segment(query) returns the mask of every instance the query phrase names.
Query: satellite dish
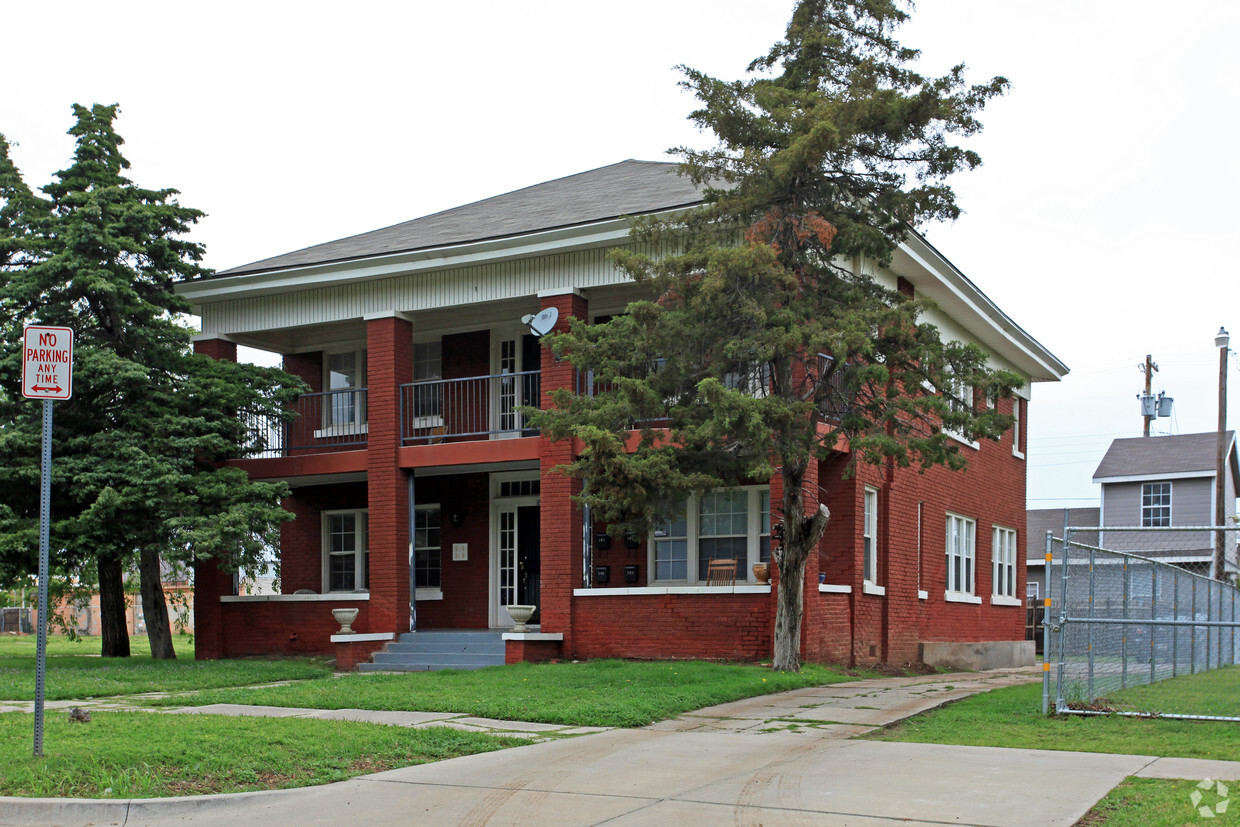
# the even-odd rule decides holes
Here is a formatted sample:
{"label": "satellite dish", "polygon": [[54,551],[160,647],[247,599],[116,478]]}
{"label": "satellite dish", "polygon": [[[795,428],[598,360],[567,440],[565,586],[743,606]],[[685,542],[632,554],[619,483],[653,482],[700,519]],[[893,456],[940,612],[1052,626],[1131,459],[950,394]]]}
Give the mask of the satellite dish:
{"label": "satellite dish", "polygon": [[[558,309],[554,307],[550,307],[545,309],[527,321],[531,331],[535,335],[541,337],[549,333],[554,327],[558,319]],[[522,319],[525,321],[527,317]]]}

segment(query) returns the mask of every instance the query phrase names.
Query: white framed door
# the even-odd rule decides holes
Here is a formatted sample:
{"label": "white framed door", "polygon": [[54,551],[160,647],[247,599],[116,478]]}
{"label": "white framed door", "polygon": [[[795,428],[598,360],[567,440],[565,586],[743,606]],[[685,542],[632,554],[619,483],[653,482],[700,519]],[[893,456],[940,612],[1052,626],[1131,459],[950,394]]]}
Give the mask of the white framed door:
{"label": "white framed door", "polygon": [[[537,476],[504,474],[492,476],[491,541],[491,567],[489,607],[489,622],[492,627],[509,627],[514,624],[505,606],[516,604],[539,605],[541,578],[539,497],[537,493]],[[531,622],[539,622],[536,613]]]}
{"label": "white framed door", "polygon": [[529,372],[541,370],[540,346],[537,337],[520,331],[495,331],[492,340],[492,373],[500,377],[494,381],[491,406],[492,422],[493,438],[500,439],[534,435],[524,427],[524,418],[519,410],[522,406],[539,405],[540,387],[538,375]]}

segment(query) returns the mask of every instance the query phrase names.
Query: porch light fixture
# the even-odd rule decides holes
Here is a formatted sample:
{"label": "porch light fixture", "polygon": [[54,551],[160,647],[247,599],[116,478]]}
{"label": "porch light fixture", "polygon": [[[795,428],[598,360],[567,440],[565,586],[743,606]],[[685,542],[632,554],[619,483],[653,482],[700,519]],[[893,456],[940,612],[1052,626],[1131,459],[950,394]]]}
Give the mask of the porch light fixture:
{"label": "porch light fixture", "polygon": [[450,520],[454,528],[459,528],[463,526],[463,515],[459,512],[452,512],[450,516]]}

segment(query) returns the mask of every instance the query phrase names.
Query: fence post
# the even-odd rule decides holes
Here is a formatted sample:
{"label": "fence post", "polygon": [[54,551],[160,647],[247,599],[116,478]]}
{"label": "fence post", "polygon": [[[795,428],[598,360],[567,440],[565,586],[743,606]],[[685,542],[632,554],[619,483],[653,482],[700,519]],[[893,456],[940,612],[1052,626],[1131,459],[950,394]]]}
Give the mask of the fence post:
{"label": "fence post", "polygon": [[[1181,628],[1175,625],[1172,629],[1172,677],[1178,676],[1178,640]],[[1173,574],[1173,620],[1180,620],[1179,613],[1178,569]]]}
{"label": "fence post", "polygon": [[[1122,567],[1122,593],[1121,616],[1123,620],[1128,620],[1128,610],[1130,578],[1130,572],[1127,558],[1123,558]],[[1128,673],[1127,666],[1128,655],[1127,648],[1127,639],[1129,627],[1125,622],[1121,627],[1121,688],[1127,688],[1127,677]]]}
{"label": "fence post", "polygon": [[[1190,626],[1190,674],[1195,674],[1196,668],[1196,625]],[[1197,587],[1196,577],[1192,580],[1191,601],[1191,620],[1196,621]]]}
{"label": "fence post", "polygon": [[1065,509],[1065,521],[1062,542],[1061,584],[1061,595],[1059,611],[1059,644],[1056,689],[1056,712],[1060,711],[1067,705],[1064,696],[1064,681],[1066,650],[1066,630],[1069,550],[1070,550],[1068,520],[1068,514]]}
{"label": "fence post", "polygon": [[1153,683],[1156,679],[1156,651],[1155,642],[1157,631],[1158,573],[1158,566],[1151,566],[1151,599],[1150,610],[1151,620],[1149,632],[1150,638],[1150,682]]}
{"label": "fence post", "polygon": [[[1053,545],[1052,532],[1047,530],[1045,540],[1045,581],[1046,589],[1042,599],[1043,605],[1043,621],[1042,625],[1043,647],[1043,686],[1042,709],[1043,716],[1049,713],[1050,658],[1051,654],[1049,644],[1050,637],[1048,621],[1052,604],[1051,596],[1051,577],[1053,554]],[[1036,606],[1035,608],[1035,624],[1036,622]]]}
{"label": "fence post", "polygon": [[1095,664],[1094,625],[1093,621],[1095,608],[1095,569],[1096,555],[1092,545],[1089,552],[1089,597],[1087,642],[1088,660],[1088,678],[1087,691],[1088,695],[1087,702],[1092,702],[1094,697]]}

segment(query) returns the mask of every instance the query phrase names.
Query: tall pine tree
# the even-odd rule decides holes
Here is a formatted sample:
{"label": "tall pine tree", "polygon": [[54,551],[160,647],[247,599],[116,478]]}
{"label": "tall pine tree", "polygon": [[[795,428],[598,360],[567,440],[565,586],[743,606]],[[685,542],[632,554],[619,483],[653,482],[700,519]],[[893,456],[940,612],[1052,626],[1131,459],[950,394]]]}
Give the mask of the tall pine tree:
{"label": "tall pine tree", "polygon": [[[693,492],[780,477],[783,501],[771,503],[784,537],[772,553],[780,575],[773,650],[775,669],[798,670],[804,570],[828,523],[826,508],[806,508],[804,486],[809,463],[831,456],[841,435],[850,445],[852,461],[960,468],[965,463],[947,429],[971,439],[996,438],[1010,425],[1010,417],[957,404],[965,384],[994,395],[1009,394],[1019,377],[987,369],[986,356],[978,347],[944,339],[921,317],[930,305],[882,287],[870,274],[887,263],[912,227],[960,214],[946,177],[981,163],[977,154],[948,140],[978,132],[977,112],[1008,85],[1002,77],[970,87],[959,65],[943,77],[925,78],[910,67],[919,53],[896,42],[893,32],[908,17],[898,0],[803,0],[796,5],[784,39],[749,65],[750,79],[726,82],[685,67],[683,84],[701,103],[691,118],[718,140],[708,151],[681,148],[682,172],[704,189],[704,206],[676,218],[636,220],[631,231],[638,248],[675,251],[655,258],[630,249],[615,253],[616,262],[650,295],[605,325],[579,325],[550,341],[555,352],[595,375],[599,392],[592,396],[559,393],[555,409],[535,415],[553,438],[578,438],[586,446],[570,470],[587,481],[583,498],[607,522],[644,525],[672,512]],[[624,436],[636,422],[642,438],[637,451],[627,451]]]}
{"label": "tall pine tree", "polygon": [[[175,281],[203,276],[201,245],[184,238],[203,213],[178,204],[175,189],[144,190],[124,176],[129,164],[120,151],[123,141],[113,128],[118,106],[74,106],[76,149],[70,166],[55,175],[42,200],[28,192],[6,152],[0,162],[0,269],[0,330],[15,331],[34,323],[70,327],[75,333],[74,396],[56,404],[53,450],[53,555],[61,572],[98,578],[104,656],[129,655],[124,578],[127,569],[139,571],[144,614],[154,658],[174,658],[167,607],[161,584],[163,562],[222,555],[238,566],[255,566],[288,514],[278,505],[288,489],[281,484],[251,482],[243,472],[219,464],[254,448],[240,419],[243,414],[282,416],[301,384],[282,372],[193,355],[184,316],[190,308],[174,291]],[[6,336],[0,347],[0,462],[11,471],[0,498],[0,557],[11,577],[36,551],[40,418],[37,405],[17,395],[21,337]]]}

